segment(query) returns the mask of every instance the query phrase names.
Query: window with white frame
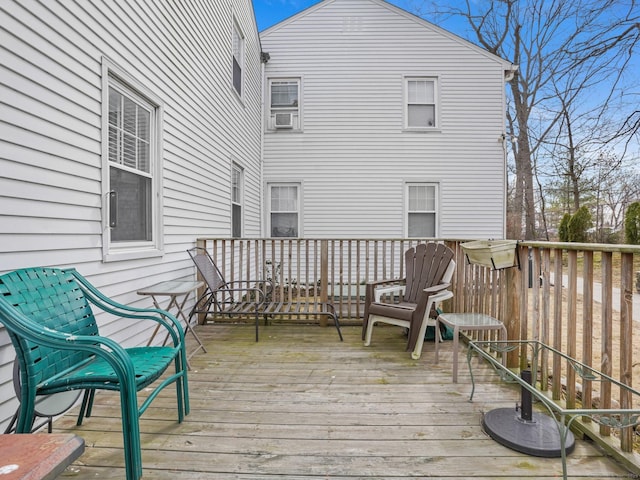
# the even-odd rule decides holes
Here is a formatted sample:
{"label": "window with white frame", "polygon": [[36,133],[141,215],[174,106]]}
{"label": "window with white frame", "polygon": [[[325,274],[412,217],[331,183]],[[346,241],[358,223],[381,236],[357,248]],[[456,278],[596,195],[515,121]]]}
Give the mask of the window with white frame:
{"label": "window with white frame", "polygon": [[407,219],[407,236],[410,238],[433,238],[437,236],[437,203],[438,185],[433,183],[408,183],[406,187]]}
{"label": "window with white frame", "polygon": [[242,213],[243,207],[243,171],[241,167],[235,163],[232,165],[231,192],[231,216],[232,238],[238,238],[242,237],[243,225],[243,217]]}
{"label": "window with white frame", "polygon": [[293,183],[288,183],[284,184],[270,184],[268,188],[269,200],[268,198],[269,212],[269,228],[271,237],[298,237],[300,230],[299,222],[300,220],[300,185]]}
{"label": "window with white frame", "polygon": [[300,79],[296,78],[288,79],[269,79],[270,108],[270,116],[268,124],[270,129],[300,129]]}
{"label": "window with white frame", "polygon": [[405,116],[407,129],[432,129],[437,127],[437,114],[436,109],[437,83],[435,78],[409,77],[405,77],[405,89],[406,107]]}
{"label": "window with white frame", "polygon": [[103,149],[103,190],[105,194],[103,254],[106,261],[160,255],[163,246],[161,218],[162,212],[161,200],[157,195],[161,188],[161,167],[160,162],[162,109],[160,101],[133,80],[123,72],[118,70],[105,59],[103,67],[103,87],[104,91],[103,116],[105,134]]}
{"label": "window with white frame", "polygon": [[235,20],[233,21],[232,42],[232,83],[234,88],[238,95],[242,95],[243,74],[244,64],[244,58],[245,54],[244,49],[244,38],[240,29]]}

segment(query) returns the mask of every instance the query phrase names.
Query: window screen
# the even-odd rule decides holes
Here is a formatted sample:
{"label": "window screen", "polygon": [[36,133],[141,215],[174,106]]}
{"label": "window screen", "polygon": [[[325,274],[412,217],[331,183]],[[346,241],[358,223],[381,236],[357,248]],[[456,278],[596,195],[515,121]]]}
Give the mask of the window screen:
{"label": "window screen", "polygon": [[407,128],[430,128],[436,126],[435,115],[435,84],[434,80],[418,79],[409,79],[407,82]]}
{"label": "window screen", "polygon": [[272,185],[270,191],[271,196],[270,207],[270,228],[272,237],[297,237],[299,229],[298,185],[290,185],[278,186]]}
{"label": "window screen", "polygon": [[408,187],[407,236],[413,238],[436,237],[436,186],[427,184],[410,184]]}

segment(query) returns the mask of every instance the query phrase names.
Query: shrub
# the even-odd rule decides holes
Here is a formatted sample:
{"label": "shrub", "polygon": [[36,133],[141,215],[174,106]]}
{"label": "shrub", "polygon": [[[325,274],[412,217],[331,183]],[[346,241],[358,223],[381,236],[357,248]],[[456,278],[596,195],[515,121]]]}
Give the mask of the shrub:
{"label": "shrub", "polygon": [[560,223],[558,231],[559,240],[562,242],[566,242],[570,241],[569,238],[569,228],[568,226],[571,219],[571,214],[565,213]]}
{"label": "shrub", "polygon": [[577,210],[568,223],[569,239],[570,242],[580,242],[582,243],[587,242],[587,232],[592,226],[592,216],[586,206],[582,206]]}
{"label": "shrub", "polygon": [[625,243],[633,245],[640,245],[640,202],[633,202],[627,209],[625,217]]}

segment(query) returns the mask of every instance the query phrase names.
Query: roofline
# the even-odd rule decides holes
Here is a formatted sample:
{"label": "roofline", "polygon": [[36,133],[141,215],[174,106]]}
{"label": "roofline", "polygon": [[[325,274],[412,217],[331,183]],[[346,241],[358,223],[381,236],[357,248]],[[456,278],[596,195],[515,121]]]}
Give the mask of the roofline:
{"label": "roofline", "polygon": [[297,13],[292,15],[285,19],[260,32],[260,35],[265,35],[271,33],[276,30],[284,26],[301,17],[305,16],[310,13],[322,7],[327,4],[334,2],[336,0],[319,0],[318,2],[308,7]]}
{"label": "roofline", "polygon": [[[505,68],[505,76],[513,75],[518,67],[511,62],[497,55],[490,52],[466,39],[414,14],[407,11],[384,0],[366,0],[390,10],[426,27],[431,28],[454,41],[462,44],[473,49],[482,54],[503,64]],[[260,35],[267,35],[295,21],[300,18],[309,14],[327,5],[335,2],[337,0],[320,0],[315,4],[260,32]]]}

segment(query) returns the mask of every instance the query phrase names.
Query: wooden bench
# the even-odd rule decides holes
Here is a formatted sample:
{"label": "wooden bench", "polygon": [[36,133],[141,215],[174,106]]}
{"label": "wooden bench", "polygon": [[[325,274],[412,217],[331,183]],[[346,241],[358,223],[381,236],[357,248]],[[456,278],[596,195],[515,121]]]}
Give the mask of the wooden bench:
{"label": "wooden bench", "polygon": [[[486,360],[500,375],[503,380],[521,385],[524,398],[525,392],[535,398],[549,413],[550,420],[557,426],[560,442],[560,455],[562,462],[563,478],[567,480],[567,440],[571,434],[571,425],[578,420],[587,417],[604,426],[614,428],[634,428],[640,417],[640,408],[569,408],[559,401],[552,399],[546,389],[539,389],[537,380],[540,362],[543,355],[554,356],[566,362],[568,368],[572,368],[583,380],[602,383],[607,382],[633,397],[629,403],[633,407],[634,400],[640,400],[640,392],[559,351],[544,343],[535,340],[521,341],[478,341],[470,340],[468,344],[467,361],[471,378],[472,388],[469,401],[473,401],[475,386],[472,363],[472,357],[476,355]],[[510,369],[497,357],[518,349],[525,355],[529,349],[531,353],[529,358],[530,374],[523,377],[520,372]]]}

